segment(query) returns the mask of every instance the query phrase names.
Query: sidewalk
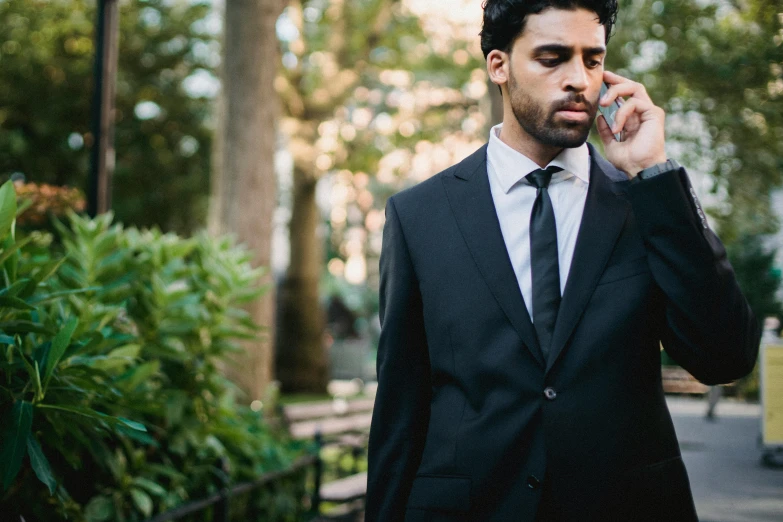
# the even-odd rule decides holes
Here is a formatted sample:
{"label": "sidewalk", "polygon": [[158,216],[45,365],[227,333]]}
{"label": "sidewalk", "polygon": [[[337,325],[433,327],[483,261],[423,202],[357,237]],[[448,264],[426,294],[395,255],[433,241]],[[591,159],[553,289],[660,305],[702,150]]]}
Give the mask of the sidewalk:
{"label": "sidewalk", "polygon": [[[736,401],[728,398],[723,398],[718,403],[716,410],[717,416],[742,417],[750,417],[758,419],[761,413],[761,406],[757,403],[748,403]],[[672,415],[695,416],[703,417],[705,413],[707,406],[705,399],[698,399],[675,396],[667,396],[667,403]]]}
{"label": "sidewalk", "polygon": [[686,466],[688,470],[700,522],[783,522],[783,468],[774,469],[763,467],[760,462],[761,452],[758,443],[761,409],[758,404],[745,404],[724,399],[718,404],[716,422],[705,421],[706,401],[672,397],[667,400],[671,411]]}

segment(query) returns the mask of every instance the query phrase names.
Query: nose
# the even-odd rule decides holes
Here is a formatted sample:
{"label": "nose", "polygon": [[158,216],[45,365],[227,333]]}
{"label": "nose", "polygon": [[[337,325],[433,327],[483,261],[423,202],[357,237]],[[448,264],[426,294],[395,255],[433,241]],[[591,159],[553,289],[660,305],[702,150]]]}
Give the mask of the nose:
{"label": "nose", "polygon": [[564,85],[564,90],[570,91],[581,92],[587,89],[589,83],[588,80],[588,72],[584,63],[580,60],[576,59],[572,59],[565,70]]}

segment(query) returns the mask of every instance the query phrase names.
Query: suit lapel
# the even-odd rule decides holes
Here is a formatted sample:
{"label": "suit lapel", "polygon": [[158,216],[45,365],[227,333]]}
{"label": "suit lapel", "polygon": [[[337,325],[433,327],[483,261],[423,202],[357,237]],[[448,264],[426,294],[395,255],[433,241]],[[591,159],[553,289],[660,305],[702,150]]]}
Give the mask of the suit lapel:
{"label": "suit lapel", "polygon": [[599,155],[591,146],[591,171],[587,197],[572,261],[558,314],[547,364],[547,372],[553,366],[569,339],[596,287],[627,217],[628,205],[613,189],[613,182],[626,179],[624,175]]}
{"label": "suit lapel", "polygon": [[542,367],[545,363],[505,245],[490,190],[486,164],[486,145],[457,166],[453,176],[443,176],[443,184],[453,213],[465,241],[480,272],[498,303],[526,346]]}

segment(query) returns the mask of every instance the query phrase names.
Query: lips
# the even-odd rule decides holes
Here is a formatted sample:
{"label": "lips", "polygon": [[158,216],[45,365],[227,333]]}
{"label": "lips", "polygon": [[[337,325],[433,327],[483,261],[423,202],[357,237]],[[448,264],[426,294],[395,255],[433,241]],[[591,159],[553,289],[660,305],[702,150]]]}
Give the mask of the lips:
{"label": "lips", "polygon": [[587,112],[587,107],[582,104],[573,103],[569,103],[560,108],[559,111],[572,112]]}
{"label": "lips", "polygon": [[569,101],[558,105],[555,112],[557,113],[560,118],[575,122],[584,122],[590,119],[591,113],[591,108],[589,104],[585,102]]}
{"label": "lips", "polygon": [[571,110],[565,109],[557,110],[557,114],[566,119],[576,121],[583,121],[589,118],[589,114],[585,109]]}

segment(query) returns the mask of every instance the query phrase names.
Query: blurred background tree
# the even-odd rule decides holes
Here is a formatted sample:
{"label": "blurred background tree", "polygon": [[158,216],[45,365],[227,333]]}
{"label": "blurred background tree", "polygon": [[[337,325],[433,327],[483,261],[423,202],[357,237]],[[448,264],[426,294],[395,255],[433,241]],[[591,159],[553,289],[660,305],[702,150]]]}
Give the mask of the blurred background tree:
{"label": "blurred background tree", "polygon": [[760,323],[766,316],[780,316],[782,311],[781,304],[776,295],[781,285],[781,270],[775,266],[775,251],[765,246],[762,237],[748,235],[730,244],[727,249],[729,258],[736,273],[739,284],[757,317]]}
{"label": "blurred background tree", "polygon": [[[116,109],[116,167],[114,179],[115,213],[123,223],[188,233],[204,225],[209,191],[209,156],[212,136],[210,116],[217,85],[214,70],[218,63],[220,20],[209,16],[210,6],[205,2],[149,0],[121,3],[119,64]],[[21,172],[27,181],[86,187],[88,151],[93,139],[89,131],[93,67],[95,2],[86,0],[4,0],[0,2],[0,101],[0,178]]]}
{"label": "blurred background tree", "polygon": [[[277,375],[285,391],[324,391],[329,377],[324,338],[324,315],[319,284],[327,261],[330,274],[352,285],[367,285],[377,291],[377,263],[386,197],[410,183],[424,179],[478,148],[485,121],[478,104],[486,89],[476,41],[449,39],[428,32],[426,24],[410,3],[397,0],[369,0],[355,3],[342,0],[300,2],[292,1],[277,26],[283,46],[283,72],[277,83],[285,111],[282,127],[293,162],[290,226],[290,263],[280,289],[276,360]],[[316,202],[319,183],[323,190],[326,215],[322,215]],[[363,313],[375,312],[373,305]]]}
{"label": "blurred background tree", "polygon": [[[209,228],[212,235],[233,234],[252,252],[252,264],[256,267],[269,267],[271,260],[271,248],[274,211],[277,203],[276,194],[275,158],[278,105],[274,84],[280,61],[275,25],[284,5],[282,0],[260,0],[256,1],[233,1],[225,3],[221,76],[222,84],[217,113],[218,125],[213,156],[209,218]],[[274,292],[270,291],[247,306],[250,316],[256,324],[265,325],[266,329],[262,339],[253,339],[246,342],[237,366],[227,368],[229,374],[249,395],[249,399],[261,399],[272,378],[275,305]]]}

